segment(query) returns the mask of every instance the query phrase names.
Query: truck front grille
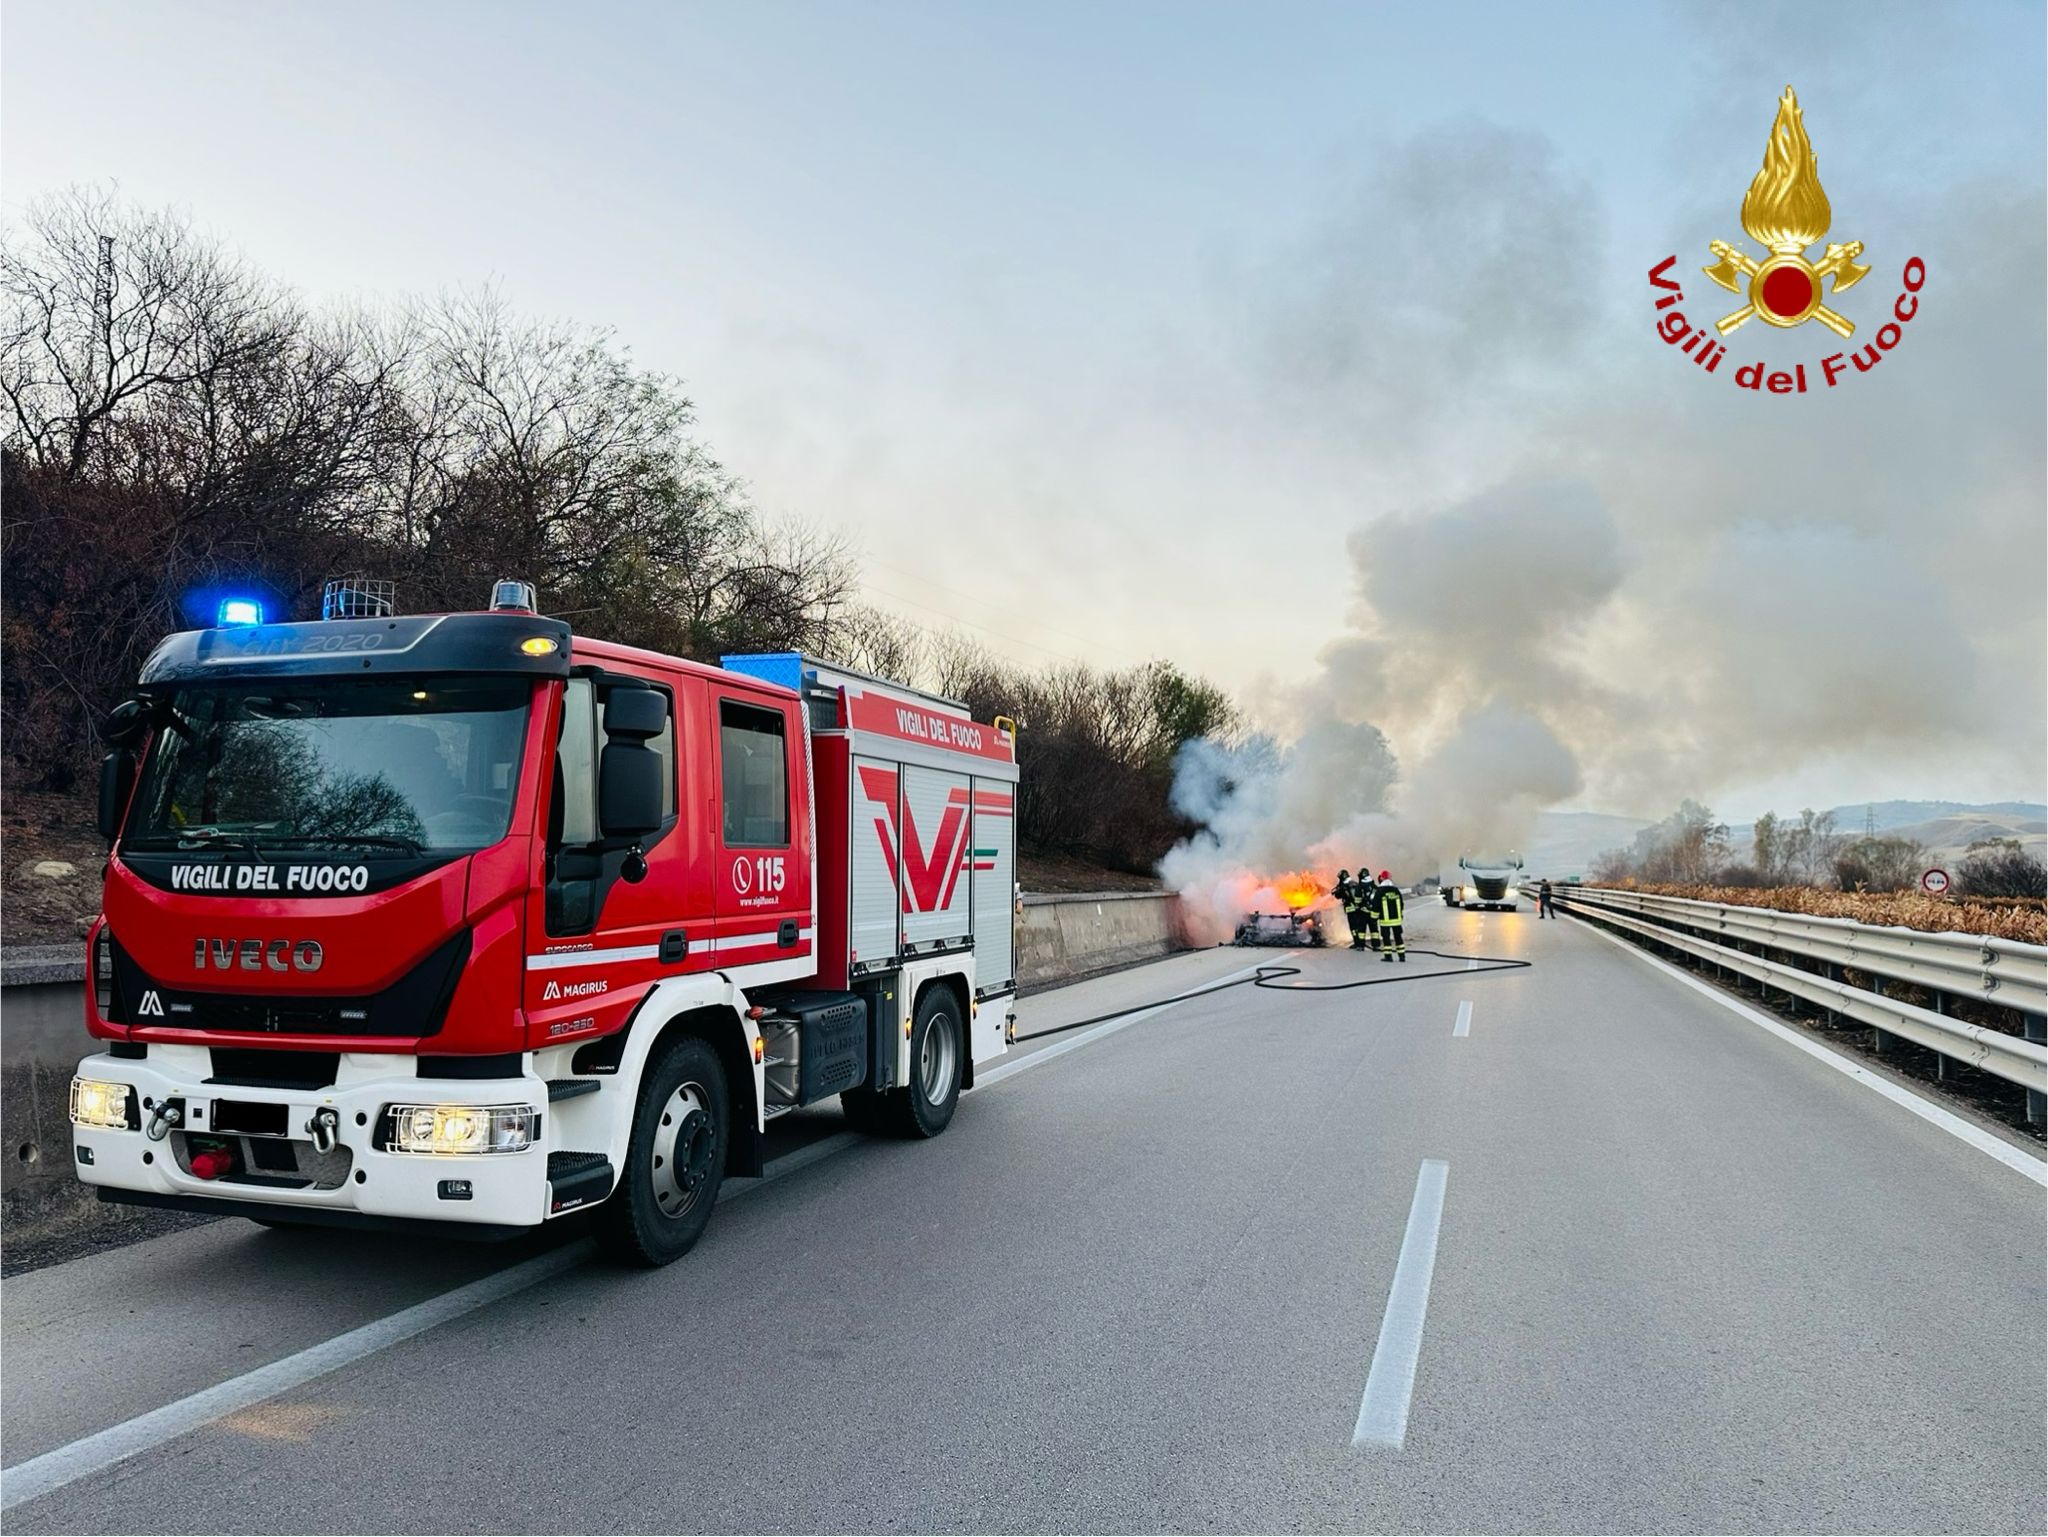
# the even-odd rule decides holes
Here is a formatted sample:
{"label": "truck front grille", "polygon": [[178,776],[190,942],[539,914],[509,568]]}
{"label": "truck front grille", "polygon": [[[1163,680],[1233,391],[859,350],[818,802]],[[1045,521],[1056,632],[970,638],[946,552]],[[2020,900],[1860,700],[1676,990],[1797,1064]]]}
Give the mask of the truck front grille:
{"label": "truck front grille", "polygon": [[112,1024],[255,1034],[417,1038],[438,1033],[471,951],[471,932],[459,931],[382,992],[359,996],[254,994],[174,988],[144,972],[117,939],[109,939],[113,964],[113,1000],[105,1015]]}

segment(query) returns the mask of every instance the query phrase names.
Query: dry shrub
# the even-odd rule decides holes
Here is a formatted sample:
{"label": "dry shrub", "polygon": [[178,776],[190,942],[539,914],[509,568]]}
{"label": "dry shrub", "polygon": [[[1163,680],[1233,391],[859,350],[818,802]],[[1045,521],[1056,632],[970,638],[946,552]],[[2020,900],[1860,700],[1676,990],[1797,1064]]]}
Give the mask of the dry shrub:
{"label": "dry shrub", "polygon": [[2048,944],[2048,903],[2039,898],[1937,898],[1921,892],[1843,892],[1799,886],[1755,889],[1715,885],[1651,883],[1625,880],[1611,883],[1621,889],[1728,905],[1766,908],[1820,917],[1848,919],[1866,924],[1899,926],[1929,932],[1958,932],[1990,936],[2038,945]]}

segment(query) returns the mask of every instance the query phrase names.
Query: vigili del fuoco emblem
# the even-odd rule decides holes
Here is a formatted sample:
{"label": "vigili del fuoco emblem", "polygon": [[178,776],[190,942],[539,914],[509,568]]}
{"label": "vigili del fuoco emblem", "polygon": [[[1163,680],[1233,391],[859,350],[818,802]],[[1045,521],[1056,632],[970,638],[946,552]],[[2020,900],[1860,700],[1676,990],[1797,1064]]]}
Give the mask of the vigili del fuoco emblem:
{"label": "vigili del fuoco emblem", "polygon": [[1770,254],[1760,263],[1724,240],[1709,243],[1718,264],[1702,270],[1731,293],[1746,294],[1747,304],[1716,322],[1720,335],[1729,335],[1754,316],[1775,327],[1792,328],[1816,319],[1842,337],[1853,335],[1855,324],[1827,306],[1823,280],[1832,277],[1834,294],[1842,292],[1863,279],[1871,269],[1855,260],[1864,250],[1863,242],[1830,243],[1818,265],[1807,260],[1805,252],[1828,233],[1832,211],[1817,174],[1817,163],[1793,89],[1788,85],[1780,100],[1762,166],[1744,196],[1740,217],[1744,231]]}

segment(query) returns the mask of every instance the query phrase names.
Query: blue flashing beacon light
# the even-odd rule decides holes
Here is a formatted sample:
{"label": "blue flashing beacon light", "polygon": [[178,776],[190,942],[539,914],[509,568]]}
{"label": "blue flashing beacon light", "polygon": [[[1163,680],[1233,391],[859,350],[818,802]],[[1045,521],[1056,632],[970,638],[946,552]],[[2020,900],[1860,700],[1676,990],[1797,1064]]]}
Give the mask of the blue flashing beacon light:
{"label": "blue flashing beacon light", "polygon": [[248,598],[227,598],[220,603],[217,614],[217,622],[220,627],[253,626],[262,624],[264,615],[261,602]]}

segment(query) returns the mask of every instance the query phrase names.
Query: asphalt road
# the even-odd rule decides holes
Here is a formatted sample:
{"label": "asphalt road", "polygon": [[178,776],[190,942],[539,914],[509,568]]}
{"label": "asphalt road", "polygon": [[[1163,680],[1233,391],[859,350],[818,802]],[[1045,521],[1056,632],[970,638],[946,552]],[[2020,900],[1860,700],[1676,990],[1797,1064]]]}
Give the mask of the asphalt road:
{"label": "asphalt road", "polygon": [[[7,1530],[1100,1530],[2041,1531],[2045,1524],[2043,1187],[1575,924],[1414,904],[1410,943],[1530,958],[1534,969],[1484,975],[1416,956],[1406,984],[1321,994],[1241,988],[1023,1049],[1045,1059],[975,1090],[942,1140],[916,1145],[844,1137],[833,1112],[788,1116],[777,1175],[722,1208],[693,1256],[655,1274],[604,1270],[554,1238],[516,1250],[276,1233],[228,1222],[38,1271],[5,1285],[0,1457],[10,1467],[538,1255],[560,1273],[8,1510]],[[1025,1000],[1026,1032],[1200,985],[1270,956],[1212,950]],[[1303,982],[1394,973],[1372,957],[1311,952]]]}

